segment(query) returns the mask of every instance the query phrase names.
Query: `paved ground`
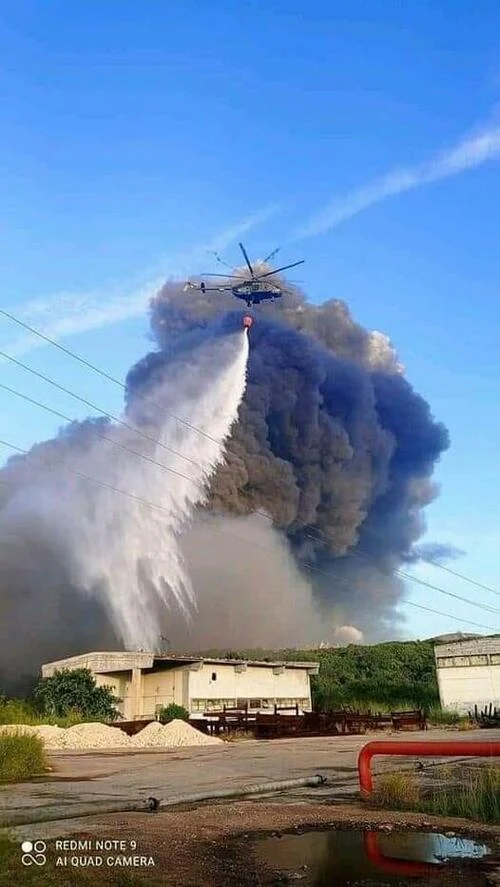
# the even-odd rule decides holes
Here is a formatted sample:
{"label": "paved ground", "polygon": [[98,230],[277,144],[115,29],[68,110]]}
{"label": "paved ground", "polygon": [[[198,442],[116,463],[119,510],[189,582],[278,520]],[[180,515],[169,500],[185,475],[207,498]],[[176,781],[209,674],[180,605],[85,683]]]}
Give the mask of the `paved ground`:
{"label": "paved ground", "polygon": [[[142,801],[151,796],[165,800],[219,789],[238,788],[252,784],[311,776],[319,772],[328,778],[327,788],[301,790],[290,793],[281,800],[297,801],[309,797],[320,801],[353,797],[358,790],[356,761],[359,750],[371,738],[389,738],[399,741],[410,738],[409,734],[386,736],[379,733],[372,736],[344,737],[329,737],[272,741],[243,741],[218,747],[158,751],[78,753],[55,752],[49,757],[54,771],[50,776],[27,783],[0,788],[0,823],[15,822],[17,812],[29,815],[32,822],[42,819],[44,811],[57,816],[78,815],[78,805],[93,805],[98,813],[101,803]],[[462,733],[443,730],[433,730],[425,733],[411,733],[411,739],[433,740],[451,737],[455,740],[500,740],[498,731],[477,730]],[[373,770],[395,768],[395,760],[379,759]],[[60,833],[74,829],[74,822],[65,827],[61,822],[55,830]]]}

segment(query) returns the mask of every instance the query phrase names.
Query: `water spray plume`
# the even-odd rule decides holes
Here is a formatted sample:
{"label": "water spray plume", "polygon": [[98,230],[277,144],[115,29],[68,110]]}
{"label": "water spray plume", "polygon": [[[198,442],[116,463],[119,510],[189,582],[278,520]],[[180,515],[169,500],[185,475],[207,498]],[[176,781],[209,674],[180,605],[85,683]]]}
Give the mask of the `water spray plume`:
{"label": "water spray plume", "polygon": [[[35,448],[26,459],[13,459],[4,472],[16,488],[0,511],[1,560],[5,572],[10,556],[5,544],[10,537],[16,537],[15,557],[24,547],[25,557],[36,540],[38,553],[48,544],[49,550],[55,546],[65,553],[61,565],[67,584],[66,609],[70,620],[74,593],[95,599],[106,614],[120,643],[130,648],[156,649],[159,639],[158,613],[163,609],[180,611],[187,622],[196,608],[196,600],[179,544],[179,535],[186,529],[196,507],[205,501],[209,480],[224,457],[224,444],[235,421],[245,388],[248,342],[246,331],[221,335],[207,331],[196,344],[190,343],[188,361],[183,350],[165,357],[148,377],[147,392],[154,400],[142,399],[129,403],[126,428],[108,423],[105,442],[96,435],[100,423],[76,424],[63,432],[59,440],[42,446],[45,457],[59,458],[50,471],[37,458],[40,448]],[[127,445],[146,458],[141,458],[113,446],[110,440]],[[166,453],[161,443],[192,460],[188,463],[180,455]],[[86,481],[82,473],[104,483],[101,487]],[[147,437],[134,435],[130,425],[147,432]],[[127,493],[127,498],[109,491],[110,485]],[[22,592],[22,569],[17,572]]]}

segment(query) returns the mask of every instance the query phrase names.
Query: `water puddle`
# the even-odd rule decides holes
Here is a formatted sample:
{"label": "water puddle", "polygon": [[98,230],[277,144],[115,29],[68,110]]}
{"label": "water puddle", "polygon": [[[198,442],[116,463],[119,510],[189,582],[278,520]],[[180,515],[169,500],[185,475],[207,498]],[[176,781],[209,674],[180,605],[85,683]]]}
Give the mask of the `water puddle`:
{"label": "water puddle", "polygon": [[403,885],[417,880],[424,884],[434,883],[472,886],[484,884],[481,868],[490,853],[487,846],[470,840],[433,833],[334,831],[315,831],[302,834],[285,834],[279,837],[264,838],[256,843],[254,851],[257,864],[263,871],[274,872],[277,877],[264,883],[275,884],[299,883],[305,887],[343,887],[349,885]]}

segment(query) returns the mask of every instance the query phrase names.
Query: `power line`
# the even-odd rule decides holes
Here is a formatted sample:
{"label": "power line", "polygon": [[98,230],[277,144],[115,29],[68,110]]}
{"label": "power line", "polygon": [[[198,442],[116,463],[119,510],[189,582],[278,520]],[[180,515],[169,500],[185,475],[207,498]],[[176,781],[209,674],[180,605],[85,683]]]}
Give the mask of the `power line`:
{"label": "power line", "polygon": [[[170,514],[168,509],[157,503],[153,503],[146,499],[112,485],[72,468],[60,459],[46,459],[37,454],[40,461],[50,464],[60,464],[66,470],[84,480],[107,490],[124,496],[147,507]],[[404,601],[410,605],[462,623],[485,629],[494,633],[500,630],[488,625],[477,623],[420,605],[410,601]],[[236,539],[243,543],[262,550],[272,551],[269,547],[257,544],[235,534],[221,529],[208,528],[213,532]],[[0,444],[19,453],[27,455],[28,451],[0,438]],[[331,581],[334,577],[319,568],[304,562],[301,566],[323,575]],[[349,580],[335,579],[337,583],[351,588]]]}
{"label": "power line", "polygon": [[[159,446],[193,464],[199,464],[194,460],[182,454],[143,432],[61,385],[49,377],[37,371],[5,352],[0,351],[0,355],[88,406]],[[22,321],[14,315],[0,308],[0,314],[59,350],[63,353],[127,391],[126,385],[88,360]],[[404,572],[396,569],[395,574],[403,578],[491,613],[499,613],[499,609],[484,605],[448,591]],[[152,398],[140,394],[136,392],[135,396],[152,404],[169,416],[199,434],[219,445],[223,443],[180,417],[166,411]],[[189,480],[194,480],[181,473],[96,432],[98,436],[118,447],[163,469]],[[448,568],[434,561],[421,558],[426,562],[438,567],[476,586],[500,596],[500,592]],[[43,404],[1,384],[4,389],[68,421],[75,421]],[[376,562],[360,552],[351,552],[349,556],[359,557]],[[261,516],[272,523],[272,519],[263,511],[257,510],[252,512]],[[305,532],[305,537],[317,542],[325,540],[314,536],[309,532]],[[307,569],[313,569],[332,579],[330,575],[309,564]]]}
{"label": "power line", "polygon": [[[425,587],[493,614],[500,614],[500,609],[492,607],[486,604],[482,604],[447,590],[400,570],[395,570],[394,574],[400,577]],[[134,450],[114,439],[94,429],[94,433],[96,437],[122,450],[164,470],[189,481],[194,481],[194,479],[144,454]],[[0,383],[0,388],[32,405],[36,406],[70,423],[74,421],[71,417],[15,389]],[[142,435],[140,431],[127,423],[121,422],[125,427]],[[160,445],[160,442],[146,435],[146,439]],[[263,512],[254,512],[266,517],[266,519],[272,522],[268,515]],[[319,572],[323,572],[319,569],[310,564],[308,568]],[[110,418],[114,418],[111,414],[101,411]],[[42,376],[46,381],[53,382],[48,377]],[[193,459],[187,459],[193,464],[197,464]],[[353,552],[350,556],[356,556],[360,553]],[[68,393],[73,393],[66,389],[62,389]],[[53,383],[59,388],[63,387]],[[90,402],[84,400],[88,405]],[[182,455],[173,451],[177,455]]]}
{"label": "power line", "polygon": [[[139,436],[194,465],[198,465],[197,461],[175,450],[156,438],[152,437],[144,432],[142,430],[100,407],[87,399],[81,396],[57,382],[50,377],[36,370],[19,360],[0,350],[0,356],[2,356],[36,377],[41,379],[55,388],[72,397],[90,408],[95,410],[107,418],[126,428]],[[15,390],[2,385],[8,391],[19,396],[24,396]],[[33,401],[39,407],[52,411],[50,407],[45,406],[39,402]],[[66,417],[62,414],[59,414],[61,418],[73,422],[77,420]],[[213,442],[218,443],[214,437]],[[201,429],[198,430],[203,433]]]}
{"label": "power line", "polygon": [[463,580],[474,586],[492,593],[493,594],[500,597],[500,591],[490,586],[477,581],[434,560],[422,558],[425,562],[430,564],[449,573],[454,576]]}
{"label": "power line", "polygon": [[[22,321],[14,315],[0,308],[0,314],[42,340],[56,348],[60,351],[119,387],[126,392],[128,391],[126,384],[117,379],[109,373],[101,369],[94,364],[40,331]],[[197,428],[186,420],[167,411],[157,403],[157,408],[162,410],[163,414],[169,416],[202,436],[207,438],[220,445],[221,441],[218,440],[202,430]],[[133,395],[144,401],[155,404],[155,401],[148,397],[137,392]]]}
{"label": "power line", "polygon": [[[500,609],[491,606],[487,604],[482,604],[465,597],[441,588],[441,587],[412,575],[400,569],[395,569],[392,574],[398,576],[403,579],[407,580],[433,590],[443,595],[451,597],[488,612],[495,614],[500,613]],[[357,557],[374,564],[376,569],[383,575],[383,571],[377,566],[374,558],[370,557],[363,553],[358,551],[349,552],[349,557]]]}
{"label": "power line", "polygon": [[410,574],[400,570],[396,570],[395,574],[407,580],[411,581],[420,585],[439,592],[442,594],[461,601],[494,614],[500,614],[500,609],[498,608],[492,607],[486,604],[482,604],[439,587],[431,583],[413,576]]}
{"label": "power line", "polygon": [[[94,432],[95,436],[128,453],[133,455],[189,481],[194,479],[170,467],[164,465],[144,454],[136,451],[117,441],[112,438],[102,434],[94,428]],[[63,413],[48,406],[37,400],[2,383],[0,383],[0,388],[17,397],[50,413],[70,423],[74,422],[75,420]]]}
{"label": "power line", "polygon": [[451,619],[458,622],[481,628],[485,628],[489,631],[495,633],[499,631],[498,629],[468,620],[459,618],[448,613],[445,613],[423,605],[407,600],[403,602],[418,609],[422,610]]}

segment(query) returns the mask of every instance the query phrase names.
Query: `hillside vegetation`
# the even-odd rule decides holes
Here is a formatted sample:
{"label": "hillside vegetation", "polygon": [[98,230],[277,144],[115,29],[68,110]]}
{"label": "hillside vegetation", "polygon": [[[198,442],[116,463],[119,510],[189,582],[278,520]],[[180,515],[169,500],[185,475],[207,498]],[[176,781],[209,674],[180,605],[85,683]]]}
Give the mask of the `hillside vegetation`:
{"label": "hillside vegetation", "polygon": [[316,708],[325,709],[346,705],[357,707],[393,710],[397,708],[424,708],[428,710],[439,707],[439,699],[432,641],[408,641],[404,642],[389,642],[368,646],[352,645],[342,648],[324,648],[317,650],[265,650],[260,648],[238,651],[204,651],[204,655],[246,659],[277,660],[312,660],[320,663],[320,674],[312,679],[313,702]]}

